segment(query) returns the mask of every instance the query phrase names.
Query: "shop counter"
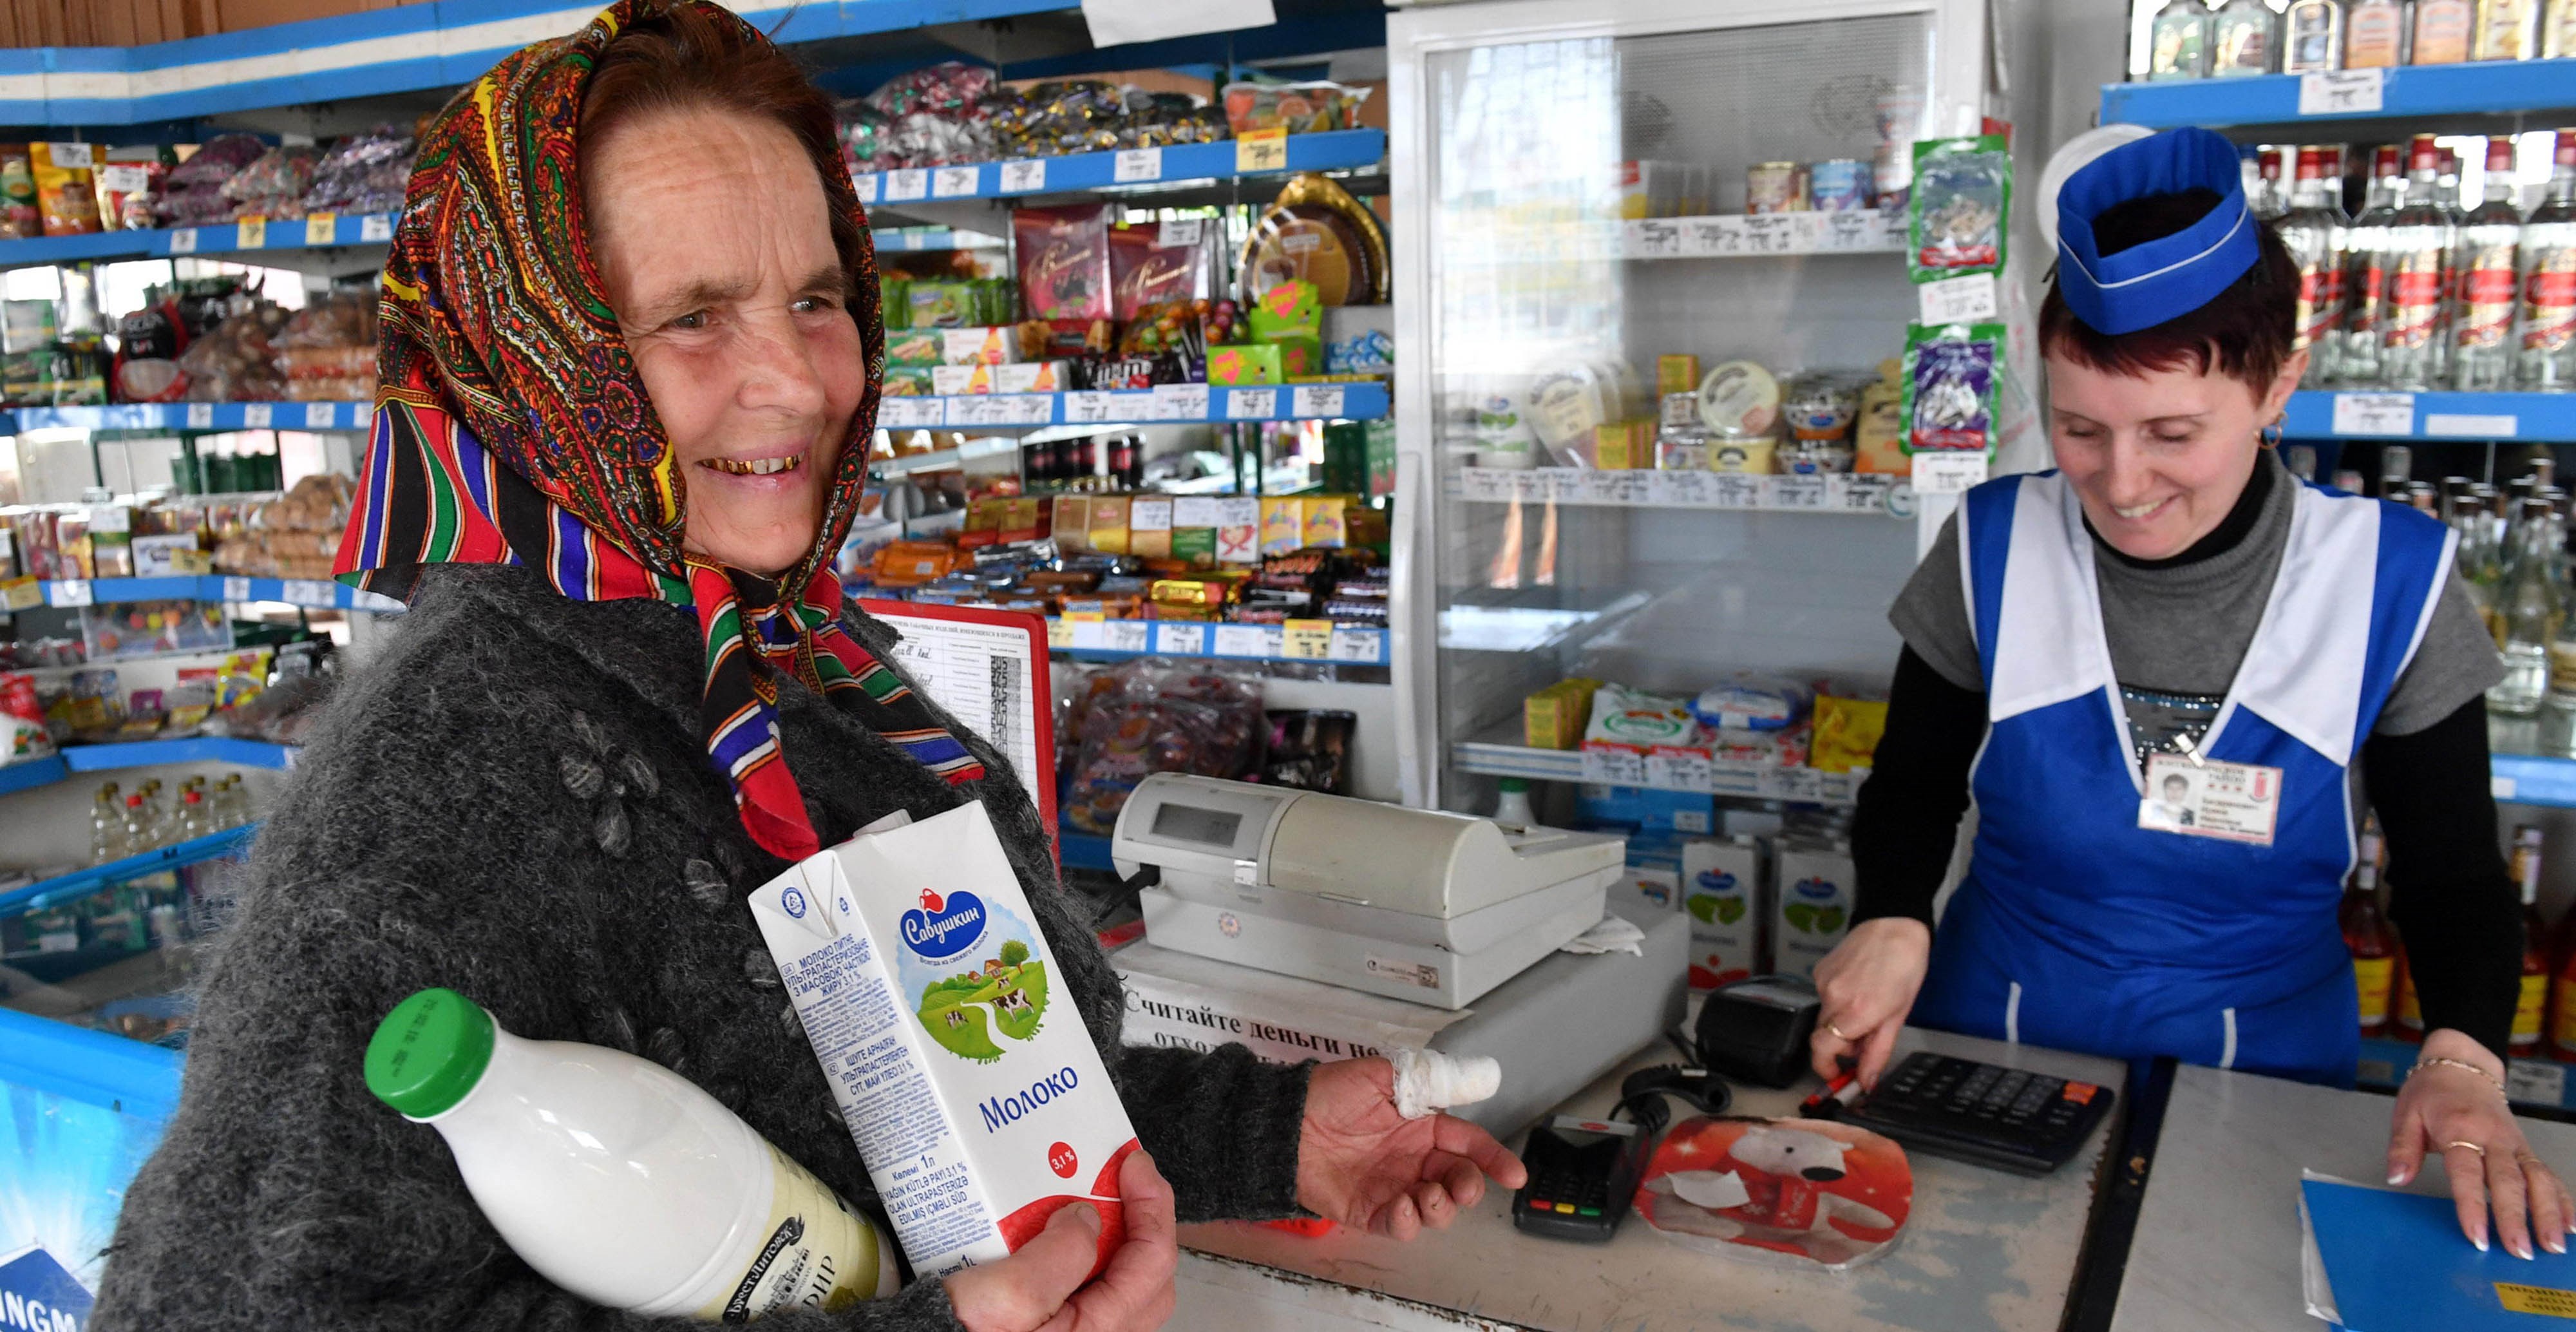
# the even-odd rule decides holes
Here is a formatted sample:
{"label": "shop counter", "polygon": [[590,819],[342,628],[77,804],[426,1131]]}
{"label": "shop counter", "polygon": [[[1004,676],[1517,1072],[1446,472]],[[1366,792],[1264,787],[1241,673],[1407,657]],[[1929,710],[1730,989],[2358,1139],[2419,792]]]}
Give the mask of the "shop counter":
{"label": "shop counter", "polygon": [[[1883,1329],[1993,1328],[2006,1332],[2052,1332],[2061,1325],[2116,1113],[2078,1158],[2051,1176],[2034,1179],[1910,1152],[1915,1181],[1911,1218],[1897,1246],[1874,1262],[1841,1274],[1785,1271],[1683,1248],[1630,1215],[1606,1246],[1524,1236],[1510,1224],[1508,1192],[1496,1189],[1449,1230],[1426,1232],[1409,1244],[1342,1228],[1316,1238],[1236,1222],[1183,1227],[1178,1311],[1171,1326],[1238,1332],[1326,1328],[1679,1332],[1683,1329],[1761,1329],[1766,1332],[1879,1332]],[[1899,1050],[1928,1049],[2112,1087],[2126,1093],[2126,1068],[2119,1061],[1908,1029]],[[1634,1069],[1672,1061],[1673,1051],[1659,1044],[1585,1090],[1561,1111],[1597,1117],[1614,1105],[1620,1080]],[[1788,1091],[1740,1087],[1730,1113],[1789,1117],[1817,1083],[1811,1078]]]}
{"label": "shop counter", "polygon": [[[2221,1327],[2254,1332],[2310,1332],[2325,1325],[2305,1312],[2300,1275],[2299,1187],[2303,1168],[2360,1184],[2382,1184],[2394,1099],[2386,1095],[2330,1089],[2244,1073],[2185,1065],[2177,1071],[2129,1254],[2112,1325],[2113,1332],[2200,1332]],[[2535,1151],[2563,1174],[2576,1174],[2576,1126],[2525,1118],[2520,1122]],[[2448,1197],[2447,1174],[2430,1160],[2410,1189]]]}

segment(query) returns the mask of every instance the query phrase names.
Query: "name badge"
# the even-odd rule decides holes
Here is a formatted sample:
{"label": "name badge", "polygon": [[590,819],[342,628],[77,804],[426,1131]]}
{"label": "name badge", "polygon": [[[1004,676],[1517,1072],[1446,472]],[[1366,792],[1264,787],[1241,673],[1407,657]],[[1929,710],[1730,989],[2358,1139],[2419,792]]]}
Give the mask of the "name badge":
{"label": "name badge", "polygon": [[2264,846],[2272,845],[2283,784],[2283,772],[2279,768],[2217,761],[2170,754],[2150,755],[2146,770],[2146,795],[2140,806],[2137,825],[2143,829]]}

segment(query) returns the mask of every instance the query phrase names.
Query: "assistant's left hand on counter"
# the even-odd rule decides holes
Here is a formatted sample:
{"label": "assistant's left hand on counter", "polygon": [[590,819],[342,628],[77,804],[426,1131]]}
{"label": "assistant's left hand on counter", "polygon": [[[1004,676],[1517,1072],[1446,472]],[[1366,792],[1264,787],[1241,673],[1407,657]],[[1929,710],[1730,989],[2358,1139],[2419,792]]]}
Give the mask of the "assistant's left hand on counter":
{"label": "assistant's left hand on counter", "polygon": [[1481,1127],[1443,1113],[1407,1120],[1394,1103],[1395,1073],[1387,1059],[1367,1058],[1314,1065],[1308,1085],[1297,1170],[1297,1204],[1320,1216],[1401,1239],[1412,1239],[1425,1224],[1442,1229],[1482,1198],[1487,1176],[1507,1189],[1518,1189],[1528,1177],[1520,1161]]}
{"label": "assistant's left hand on counter", "polygon": [[2396,1097],[2388,1160],[2390,1185],[2411,1183],[2429,1152],[2442,1157],[2463,1233],[2482,1251],[2487,1247],[2490,1210],[2496,1234],[2508,1252],[2530,1259],[2533,1234],[2550,1253],[2566,1253],[2566,1237],[2576,1225],[2576,1204],[2558,1175],[2532,1152],[2501,1090],[2504,1067],[2494,1054],[2460,1031],[2442,1028],[2426,1035],[2422,1055]]}

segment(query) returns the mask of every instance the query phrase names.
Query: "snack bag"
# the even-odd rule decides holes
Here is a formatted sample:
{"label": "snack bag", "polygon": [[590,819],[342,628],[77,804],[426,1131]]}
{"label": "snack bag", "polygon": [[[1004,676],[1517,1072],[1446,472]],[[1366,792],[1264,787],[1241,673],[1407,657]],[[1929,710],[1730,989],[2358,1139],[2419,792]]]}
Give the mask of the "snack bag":
{"label": "snack bag", "polygon": [[1902,372],[1902,415],[1906,423],[1905,451],[1909,454],[1931,451],[1991,449],[1997,429],[2001,358],[2007,332],[2003,324],[1982,323],[1911,327]]}
{"label": "snack bag", "polygon": [[1112,275],[1109,233],[1110,205],[1017,210],[1011,215],[1020,284],[1029,317],[1040,319],[1104,319],[1112,317]]}
{"label": "snack bag", "polygon": [[1911,1208],[1911,1166],[1901,1146],[1866,1129],[1827,1120],[1700,1117],[1678,1123],[1656,1148],[1633,1201],[1636,1212],[1656,1232],[1685,1247],[1769,1266],[1842,1271],[1883,1255],[1900,1237]]}
{"label": "snack bag", "polygon": [[1977,272],[2000,272],[2004,264],[2012,173],[2008,142],[2002,134],[1923,141],[1914,144],[1914,188],[1909,204],[1910,240],[1907,263],[1911,280],[1920,283]]}
{"label": "snack bag", "polygon": [[0,144],[0,239],[34,239],[44,234],[27,144]]}
{"label": "snack bag", "polygon": [[917,1278],[1007,1257],[1040,1232],[1056,1209],[1091,1202],[1102,1218],[1095,1277],[1124,1239],[1119,1169],[1138,1141],[1071,993],[1056,995],[1057,961],[981,803],[970,803],[915,823],[899,814],[801,862],[752,893],[751,909]]}
{"label": "snack bag", "polygon": [[1203,218],[1162,223],[1145,223],[1111,229],[1107,234],[1113,291],[1112,314],[1118,320],[1133,320],[1150,307],[1172,303],[1205,302],[1216,295],[1214,225]]}
{"label": "snack bag", "polygon": [[1838,773],[1870,768],[1885,725],[1888,703],[1883,699],[1865,699],[1819,695],[1816,701],[1810,764],[1821,771]]}
{"label": "snack bag", "polygon": [[91,145],[35,142],[28,146],[42,228],[47,237],[95,233],[102,230],[90,161]]}

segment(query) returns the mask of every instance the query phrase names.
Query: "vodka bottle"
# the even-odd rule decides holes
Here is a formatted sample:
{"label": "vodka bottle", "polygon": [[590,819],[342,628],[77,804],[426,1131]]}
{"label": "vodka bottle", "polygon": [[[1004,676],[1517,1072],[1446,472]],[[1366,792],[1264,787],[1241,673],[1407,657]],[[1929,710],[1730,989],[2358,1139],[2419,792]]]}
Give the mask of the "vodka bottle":
{"label": "vodka bottle", "polygon": [[2204,78],[2208,74],[2211,12],[2201,0],[2169,0],[2152,21],[2149,80],[2164,81]]}
{"label": "vodka bottle", "polygon": [[2295,345],[2309,350],[2310,362],[2305,382],[2312,386],[2332,382],[2339,348],[2337,334],[2341,323],[2343,274],[2341,255],[2346,222],[2340,205],[2329,197],[2325,163],[2330,149],[2308,146],[2299,148],[2292,208],[2273,225],[2300,270]]}
{"label": "vodka bottle", "polygon": [[2404,183],[2398,147],[2383,144],[2374,151],[2370,191],[2363,209],[2347,228],[2345,306],[2337,368],[2338,382],[2355,387],[2373,386],[2380,381],[2380,325],[2389,225],[2395,218]]}
{"label": "vodka bottle", "polygon": [[2523,219],[2513,202],[2513,142],[2508,136],[2491,137],[2486,152],[2484,201],[2465,217],[2453,263],[2457,279],[2450,387],[2460,391],[2492,392],[2512,388],[2514,366],[2511,335],[2518,306],[2519,273],[2516,257]]}
{"label": "vodka bottle", "polygon": [[2211,77],[2246,77],[2273,73],[2279,62],[2279,20],[2265,0],[2228,0],[2211,19]]}
{"label": "vodka bottle", "polygon": [[2344,66],[2348,68],[2392,67],[2402,63],[2406,16],[2403,0],[2353,0],[2348,9]]}
{"label": "vodka bottle", "polygon": [[2290,192],[2283,182],[2283,150],[2277,146],[2260,148],[2257,159],[2260,188],[2260,194],[2249,194],[2249,207],[2259,220],[2274,222],[2286,215],[2290,206]]}
{"label": "vodka bottle", "polygon": [[126,795],[122,823],[122,835],[127,855],[141,854],[160,845],[157,832],[147,810],[144,793],[138,791]]}
{"label": "vodka bottle", "polygon": [[2337,70],[2343,67],[2345,39],[2345,13],[2341,0],[2292,0],[2284,14],[2284,35],[2281,68],[2284,73],[2305,73]]}
{"label": "vodka bottle", "polygon": [[2537,46],[2540,0],[2480,0],[2473,59],[2480,61],[2524,60],[2533,57]]}
{"label": "vodka bottle", "polygon": [[190,841],[216,830],[211,824],[202,791],[192,786],[183,791],[171,840],[175,842]]}
{"label": "vodka bottle", "polygon": [[2417,0],[2409,62],[2420,65],[2462,63],[2469,59],[2475,22],[2475,0]]}
{"label": "vodka bottle", "polygon": [[2545,548],[2551,529],[2546,500],[2524,499],[2514,533],[2515,548],[2501,603],[2505,634],[2501,649],[2506,677],[2487,692],[2489,707],[2506,716],[2531,716],[2539,711],[2551,682],[2551,653],[2562,628],[2563,608],[2558,588],[2550,575],[2550,552]]}
{"label": "vodka bottle", "polygon": [[2383,274],[2379,320],[2380,380],[2390,388],[2414,391],[2435,390],[2442,381],[2446,349],[2440,335],[2450,274],[2454,232],[2451,213],[2437,192],[2441,152],[2432,135],[2416,135],[2412,144],[2405,201],[2390,223],[2381,267]]}
{"label": "vodka bottle", "polygon": [[2522,268],[2522,322],[2517,376],[2523,389],[2560,392],[2576,390],[2576,129],[2561,129],[2555,139],[2555,163],[2546,199],[2527,219],[2519,249]]}
{"label": "vodka bottle", "polygon": [[94,797],[91,815],[90,864],[96,865],[119,859],[128,854],[123,836],[122,804],[118,797],[118,784],[112,781],[103,784]]}

